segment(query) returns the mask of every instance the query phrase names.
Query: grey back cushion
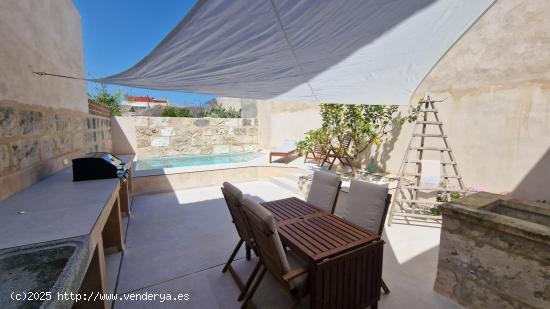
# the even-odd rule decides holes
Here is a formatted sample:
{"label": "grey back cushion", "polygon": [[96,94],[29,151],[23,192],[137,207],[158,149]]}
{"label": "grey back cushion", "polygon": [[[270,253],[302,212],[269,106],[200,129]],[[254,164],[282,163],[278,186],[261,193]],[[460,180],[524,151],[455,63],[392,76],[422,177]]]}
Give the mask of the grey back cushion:
{"label": "grey back cushion", "polygon": [[340,179],[338,175],[322,171],[316,170],[314,173],[311,187],[307,198],[307,202],[325,211],[331,213],[339,188]]}
{"label": "grey back cushion", "polygon": [[343,218],[353,223],[371,231],[377,234],[383,219],[383,215],[388,191],[387,185],[379,185],[357,180],[351,180],[350,189],[345,202],[342,208],[338,210],[338,214]]}
{"label": "grey back cushion", "polygon": [[223,188],[234,198],[240,201],[243,197],[243,192],[229,182],[224,182],[223,184]]}
{"label": "grey back cushion", "polygon": [[274,252],[276,257],[283,272],[286,273],[290,271],[290,266],[284,249],[278,233],[276,222],[271,212],[257,202],[247,197],[242,200],[243,207],[257,218],[261,220],[263,223],[272,233],[267,240],[269,243],[264,244],[264,246]]}

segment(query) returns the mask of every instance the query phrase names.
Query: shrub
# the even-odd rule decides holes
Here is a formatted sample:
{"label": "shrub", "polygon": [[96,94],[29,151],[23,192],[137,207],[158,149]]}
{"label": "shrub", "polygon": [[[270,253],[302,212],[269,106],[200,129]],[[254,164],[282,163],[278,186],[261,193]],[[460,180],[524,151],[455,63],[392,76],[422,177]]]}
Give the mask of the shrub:
{"label": "shrub", "polygon": [[161,113],[162,118],[163,117],[193,117],[193,115],[189,109],[184,107],[180,108],[176,107],[168,106],[166,107],[165,107]]}
{"label": "shrub", "polygon": [[112,94],[108,91],[107,87],[102,83],[101,86],[95,90],[98,92],[94,95],[88,94],[89,97],[95,101],[107,107],[111,110],[111,116],[121,116],[120,105],[119,106],[121,95],[119,88]]}
{"label": "shrub", "polygon": [[203,115],[204,117],[221,118],[241,118],[241,109],[236,109],[231,107],[227,108],[223,107],[220,103],[215,103],[210,110],[205,110]]}

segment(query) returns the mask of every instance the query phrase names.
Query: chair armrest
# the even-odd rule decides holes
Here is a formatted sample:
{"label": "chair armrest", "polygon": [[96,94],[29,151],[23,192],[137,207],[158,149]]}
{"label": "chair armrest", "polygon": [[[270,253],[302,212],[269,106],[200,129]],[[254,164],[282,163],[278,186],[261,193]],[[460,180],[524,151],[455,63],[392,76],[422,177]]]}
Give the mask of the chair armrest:
{"label": "chair armrest", "polygon": [[281,277],[287,282],[288,282],[293,279],[308,272],[308,270],[304,268],[301,267],[301,268],[296,269],[285,274]]}

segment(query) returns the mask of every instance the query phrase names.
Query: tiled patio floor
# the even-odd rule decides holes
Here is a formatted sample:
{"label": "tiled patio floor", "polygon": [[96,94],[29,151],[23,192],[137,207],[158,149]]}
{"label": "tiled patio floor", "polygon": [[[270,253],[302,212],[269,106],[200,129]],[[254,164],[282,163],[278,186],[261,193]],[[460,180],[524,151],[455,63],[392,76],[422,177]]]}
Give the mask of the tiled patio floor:
{"label": "tiled patio floor", "polygon": [[[122,261],[117,287],[117,293],[186,293],[190,295],[190,300],[182,302],[135,301],[117,302],[114,308],[240,308],[240,303],[236,300],[239,290],[229,274],[220,273],[223,265],[238,239],[219,187],[205,187],[136,197],[133,206],[133,213],[127,231],[127,250]],[[422,227],[414,225],[394,224],[385,233],[384,279],[391,289],[390,295],[382,295],[380,308],[458,308],[459,306],[432,291],[436,268],[439,237],[439,228]],[[254,302],[258,308],[288,308],[289,299],[271,277],[266,276],[254,298]],[[262,200],[271,200],[295,195],[267,180],[236,184],[245,192]],[[242,278],[246,278],[256,261],[246,261],[242,251],[234,264]]]}

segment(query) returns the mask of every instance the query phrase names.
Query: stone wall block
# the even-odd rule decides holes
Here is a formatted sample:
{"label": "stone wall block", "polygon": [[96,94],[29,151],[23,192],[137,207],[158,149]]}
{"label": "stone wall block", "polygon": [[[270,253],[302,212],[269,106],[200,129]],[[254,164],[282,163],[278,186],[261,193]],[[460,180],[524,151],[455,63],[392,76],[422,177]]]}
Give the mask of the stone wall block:
{"label": "stone wall block", "polygon": [[157,128],[151,127],[136,127],[136,132],[137,138],[148,137],[159,136],[160,132],[161,131]]}
{"label": "stone wall block", "polygon": [[247,131],[246,133],[246,128],[234,128],[233,130],[233,134],[239,136],[241,136],[246,135]]}
{"label": "stone wall block", "polygon": [[10,166],[10,162],[8,146],[4,145],[0,145],[0,173],[2,173],[7,170],[8,170]]}
{"label": "stone wall block", "polygon": [[246,119],[242,119],[242,125],[246,127],[248,126],[252,126],[254,122],[253,123],[253,119],[248,119],[244,118]]}
{"label": "stone wall block", "polygon": [[212,153],[215,154],[222,154],[229,153],[230,151],[230,145],[226,144],[221,144],[223,145],[213,145],[213,149]]}
{"label": "stone wall block", "polygon": [[230,147],[230,152],[233,153],[240,153],[245,152],[244,146],[242,145],[237,145],[231,144]]}
{"label": "stone wall block", "polygon": [[258,129],[254,127],[251,127],[250,129],[249,127],[247,131],[249,136],[258,136]]}
{"label": "stone wall block", "polygon": [[53,158],[57,155],[55,142],[50,138],[50,137],[46,136],[41,138],[40,142],[41,154],[42,160],[47,160]]}
{"label": "stone wall block", "polygon": [[[68,121],[68,117],[65,116],[61,114],[56,114],[55,117],[56,127],[56,131],[58,132],[62,132],[66,131],[69,125]],[[93,128],[92,123],[92,119],[88,118],[88,122],[87,125],[88,129],[92,129]]]}
{"label": "stone wall block", "polygon": [[167,128],[161,128],[160,131],[160,135],[164,137],[170,136],[174,136],[175,135],[175,131],[174,128],[170,127],[165,127]]}
{"label": "stone wall block", "polygon": [[10,107],[6,107],[0,106],[0,137],[9,137],[13,136],[17,134],[17,130],[16,115],[14,108]]}
{"label": "stone wall block", "polygon": [[138,117],[134,117],[135,125],[137,127],[148,127],[149,125],[149,120],[148,122],[149,117],[137,116]]}
{"label": "stone wall block", "polygon": [[169,137],[155,137],[151,139],[151,146],[154,147],[168,147],[169,145]]}
{"label": "stone wall block", "polygon": [[21,140],[11,144],[11,149],[13,157],[14,165],[17,168],[24,168],[32,165],[40,161],[40,148],[39,143],[37,139],[27,139]]}
{"label": "stone wall block", "polygon": [[35,134],[39,132],[43,129],[43,116],[42,112],[36,111],[25,111],[20,111],[19,120],[19,124],[20,130],[23,135],[31,134]]}
{"label": "stone wall block", "polygon": [[211,120],[203,118],[199,118],[194,121],[193,124],[198,127],[205,127],[209,125]]}

